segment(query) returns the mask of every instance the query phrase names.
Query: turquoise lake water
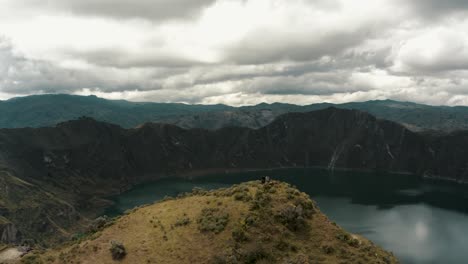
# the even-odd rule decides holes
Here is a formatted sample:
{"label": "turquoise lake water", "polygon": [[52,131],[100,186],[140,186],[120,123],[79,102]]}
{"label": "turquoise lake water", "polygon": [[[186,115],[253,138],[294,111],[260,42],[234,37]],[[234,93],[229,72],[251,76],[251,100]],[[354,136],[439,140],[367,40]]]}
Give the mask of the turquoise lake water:
{"label": "turquoise lake water", "polygon": [[192,180],[178,179],[168,179],[137,186],[131,190],[113,198],[116,203],[105,212],[109,215],[118,215],[131,208],[163,199],[166,195],[173,196],[183,192],[189,192],[195,187],[210,189],[225,187],[245,181],[260,179],[264,175],[293,184],[300,190],[309,194],[318,204],[321,210],[331,219],[350,232],[362,235],[395,254],[403,263],[416,264],[457,264],[468,263],[468,187],[444,183],[423,181],[417,177],[408,175],[338,171],[331,173],[325,170],[313,169],[287,169],[239,173],[210,175]]}

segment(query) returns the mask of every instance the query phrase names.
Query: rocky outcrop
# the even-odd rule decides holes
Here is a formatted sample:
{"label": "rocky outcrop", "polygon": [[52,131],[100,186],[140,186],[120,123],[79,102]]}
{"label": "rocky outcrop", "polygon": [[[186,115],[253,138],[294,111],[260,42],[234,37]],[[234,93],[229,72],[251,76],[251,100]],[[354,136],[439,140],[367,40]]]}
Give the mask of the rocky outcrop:
{"label": "rocky outcrop", "polygon": [[20,241],[21,240],[21,236],[15,225],[11,223],[7,223],[3,224],[0,224],[0,242],[5,244],[16,243]]}
{"label": "rocky outcrop", "polygon": [[74,206],[64,200],[69,198],[65,192],[65,188],[61,191],[48,185],[46,181],[40,186],[14,176],[11,171],[0,170],[0,201],[1,205],[0,216],[0,242],[8,244],[15,244],[27,241],[36,241],[43,242],[50,239],[54,241],[58,241],[69,236],[66,230],[72,228],[81,218],[80,214],[72,207]]}

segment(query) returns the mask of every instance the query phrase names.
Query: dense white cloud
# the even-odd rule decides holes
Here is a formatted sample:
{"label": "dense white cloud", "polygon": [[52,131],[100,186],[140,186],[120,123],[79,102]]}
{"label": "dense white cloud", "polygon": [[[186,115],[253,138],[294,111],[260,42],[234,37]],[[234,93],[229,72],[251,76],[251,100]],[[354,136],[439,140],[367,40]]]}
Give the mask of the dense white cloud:
{"label": "dense white cloud", "polygon": [[434,72],[468,69],[468,30],[468,20],[456,25],[442,27],[438,27],[426,29],[414,36],[408,39],[401,45],[393,68],[398,71],[406,72],[417,71],[436,71]]}
{"label": "dense white cloud", "polygon": [[90,1],[66,0],[36,1],[0,0],[0,87],[0,99],[21,95],[47,93],[95,94],[106,98],[148,101],[200,103],[224,103],[238,105],[277,101],[304,104],[326,101],[339,102],[388,98],[434,104],[468,104],[468,21],[467,16],[468,4],[461,0],[427,1],[378,0],[374,1],[330,0],[189,0]]}

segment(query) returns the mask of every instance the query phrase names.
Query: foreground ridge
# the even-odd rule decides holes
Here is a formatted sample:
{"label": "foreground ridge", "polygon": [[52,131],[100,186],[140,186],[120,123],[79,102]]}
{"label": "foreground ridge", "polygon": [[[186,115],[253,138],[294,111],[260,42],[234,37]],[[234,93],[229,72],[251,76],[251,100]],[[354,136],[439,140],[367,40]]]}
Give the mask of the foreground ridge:
{"label": "foreground ridge", "polygon": [[273,181],[262,184],[258,181],[252,181],[226,188],[210,191],[195,188],[192,193],[181,194],[176,198],[167,198],[160,202],[136,208],[119,217],[101,224],[95,229],[70,244],[44,252],[34,251],[23,257],[22,261],[28,263],[138,263],[305,263],[399,263],[395,257],[364,238],[347,232],[328,219],[308,196],[286,183]]}

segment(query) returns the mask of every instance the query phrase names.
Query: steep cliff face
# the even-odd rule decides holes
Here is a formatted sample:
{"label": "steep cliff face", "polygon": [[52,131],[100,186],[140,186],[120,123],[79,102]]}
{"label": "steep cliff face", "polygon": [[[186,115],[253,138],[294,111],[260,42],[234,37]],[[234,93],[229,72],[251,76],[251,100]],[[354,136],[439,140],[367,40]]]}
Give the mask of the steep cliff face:
{"label": "steep cliff face", "polygon": [[[0,166],[3,170],[4,187],[0,191],[0,197],[6,214],[2,214],[27,236],[57,231],[65,235],[74,222],[93,215],[94,209],[104,202],[101,197],[127,189],[134,184],[167,176],[214,170],[316,166],[326,167],[330,169],[345,168],[416,173],[422,175],[440,175],[454,178],[465,177],[466,171],[466,150],[455,143],[460,139],[467,138],[464,133],[445,136],[429,137],[416,134],[395,123],[381,120],[360,111],[330,108],[307,113],[294,113],[283,115],[267,126],[256,130],[236,127],[224,128],[214,131],[199,129],[186,130],[173,125],[157,124],[147,124],[135,129],[123,129],[117,126],[85,118],[60,124],[52,128],[24,129],[0,129]],[[15,188],[16,192],[10,192],[11,188]],[[451,153],[452,147],[458,150]],[[32,221],[22,221],[26,218]]]}
{"label": "steep cliff face", "polygon": [[433,163],[430,165],[431,169],[426,172],[423,176],[438,178],[447,179],[459,182],[466,183],[468,182],[468,131],[457,131],[447,134],[442,134],[426,136],[428,140],[429,149],[433,158]]}
{"label": "steep cliff face", "polygon": [[19,242],[21,235],[20,233],[17,229],[15,225],[10,222],[6,221],[2,222],[1,224],[0,222],[0,242],[6,244],[11,243],[15,243]]}
{"label": "steep cliff face", "polygon": [[14,176],[9,171],[0,170],[0,242],[5,243],[20,243],[26,239],[36,241],[42,241],[47,238],[51,238],[55,242],[67,237],[70,235],[67,230],[71,230],[77,222],[81,220],[80,214],[75,210],[73,206],[61,198],[66,196],[52,188],[48,189],[46,182],[40,187],[36,184],[21,179]]}
{"label": "steep cliff face", "polygon": [[350,168],[397,171],[420,173],[426,160],[430,155],[422,138],[399,125],[391,122],[381,121],[363,112],[331,109],[307,113],[285,114],[269,125],[257,130],[241,128],[225,128],[215,131],[209,131],[197,129],[185,130],[169,125],[148,124],[137,130],[131,130],[124,143],[127,163],[137,169],[147,173],[182,171],[215,168],[256,168],[318,166],[331,168]]}

